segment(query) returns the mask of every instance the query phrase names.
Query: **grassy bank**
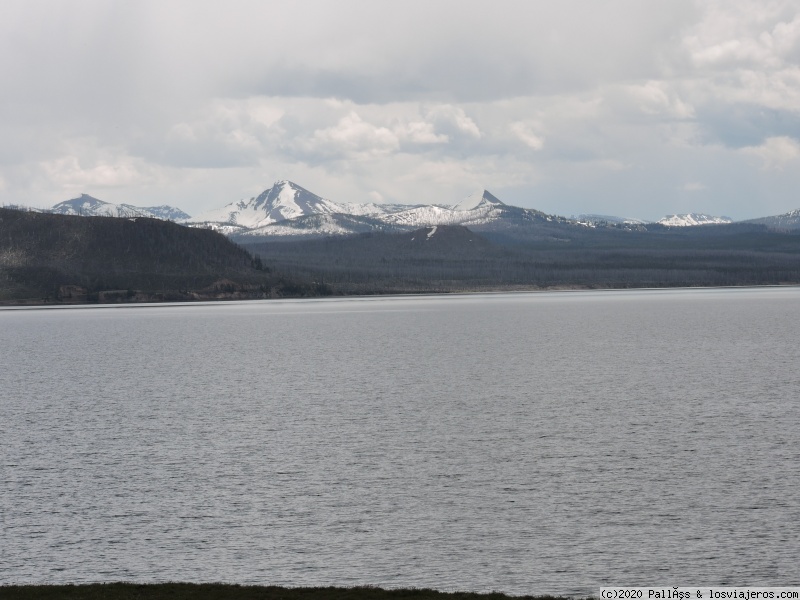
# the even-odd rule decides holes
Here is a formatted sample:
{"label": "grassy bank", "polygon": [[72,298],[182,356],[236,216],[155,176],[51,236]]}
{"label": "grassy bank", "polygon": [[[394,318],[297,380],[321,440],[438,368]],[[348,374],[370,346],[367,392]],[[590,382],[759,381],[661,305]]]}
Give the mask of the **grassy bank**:
{"label": "grassy bank", "polygon": [[388,590],[372,587],[339,588],[335,587],[315,588],[294,588],[255,586],[244,586],[218,583],[212,584],[171,583],[157,584],[103,583],[80,585],[34,585],[0,586],[0,597],[4,600],[62,599],[79,600],[167,600],[191,599],[196,600],[394,600],[506,600],[512,598],[516,600],[552,600],[554,596],[509,596],[499,593],[482,594],[465,592],[446,593],[428,589],[408,589]]}

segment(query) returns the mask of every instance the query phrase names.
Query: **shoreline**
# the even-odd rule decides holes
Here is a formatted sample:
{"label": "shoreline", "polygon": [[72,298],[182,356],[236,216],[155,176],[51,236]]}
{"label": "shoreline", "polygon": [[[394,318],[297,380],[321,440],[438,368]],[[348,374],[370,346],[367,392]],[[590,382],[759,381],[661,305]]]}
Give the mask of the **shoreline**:
{"label": "shoreline", "polygon": [[337,300],[383,298],[442,297],[512,294],[539,294],[552,293],[670,291],[693,290],[738,290],[783,289],[800,288],[800,282],[780,284],[710,286],[674,286],[610,287],[574,286],[539,288],[480,289],[460,290],[399,292],[392,291],[360,294],[335,294],[323,296],[288,296],[268,298],[228,298],[164,301],[139,301],[104,303],[92,302],[44,302],[33,299],[23,300],[0,301],[0,310],[34,310],[60,308],[74,308],[155,307],[215,305],[236,303],[269,302]]}
{"label": "shoreline", "polygon": [[55,599],[84,600],[116,599],[127,600],[155,600],[170,599],[219,600],[223,599],[242,600],[565,600],[568,596],[538,595],[515,596],[498,592],[481,593],[460,591],[447,592],[424,588],[409,588],[387,589],[370,586],[340,587],[295,587],[244,585],[225,583],[140,583],[111,582],[103,583],[49,585],[45,584],[0,585],[0,595],[5,600]]}

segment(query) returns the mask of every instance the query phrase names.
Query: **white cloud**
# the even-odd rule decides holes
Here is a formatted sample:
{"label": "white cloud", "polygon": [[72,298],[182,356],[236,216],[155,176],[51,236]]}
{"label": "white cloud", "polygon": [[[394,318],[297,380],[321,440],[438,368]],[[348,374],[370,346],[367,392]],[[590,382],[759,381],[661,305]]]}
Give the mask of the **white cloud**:
{"label": "white cloud", "polygon": [[746,154],[755,156],[761,159],[763,168],[768,170],[773,169],[781,169],[791,163],[796,162],[800,159],[800,142],[787,136],[779,136],[766,139],[761,145],[753,147],[745,147],[740,151]]}
{"label": "white cloud", "polygon": [[[94,187],[132,197],[159,197],[191,212],[259,191],[277,179],[289,178],[323,195],[355,201],[379,197],[391,201],[449,202],[481,185],[551,212],[612,212],[646,201],[656,217],[673,211],[675,197],[690,201],[699,195],[678,193],[702,180],[706,207],[728,215],[727,202],[738,203],[741,216],[755,216],[747,190],[768,188],[775,215],[796,203],[800,169],[793,169],[800,137],[800,5],[797,0],[609,0],[605,2],[526,0],[412,0],[399,4],[354,0],[305,2],[236,0],[224,6],[211,0],[120,3],[84,0],[79,9],[55,0],[5,0],[0,25],[0,181],[0,201],[37,203]],[[568,202],[590,205],[572,209]]]}
{"label": "white cloud", "polygon": [[449,133],[450,136],[464,135],[472,138],[478,139],[482,137],[482,133],[474,120],[467,115],[463,108],[448,104],[443,104],[430,107],[426,110],[425,118],[434,123],[437,130],[445,133]]}
{"label": "white cloud", "polygon": [[668,83],[660,81],[647,81],[647,83],[627,86],[628,93],[632,96],[640,111],[648,115],[673,117],[679,119],[687,119],[694,116],[694,110],[692,106],[681,99],[677,91],[671,87]]}
{"label": "white cloud", "polygon": [[738,81],[729,86],[720,86],[716,93],[721,95],[727,92],[724,99],[754,104],[774,109],[780,109],[800,113],[800,67],[792,66],[767,73],[757,70],[744,70],[740,72]]}
{"label": "white cloud", "polygon": [[339,158],[373,158],[392,153],[399,148],[399,140],[397,135],[387,127],[377,126],[364,121],[355,111],[351,111],[337,122],[334,126],[316,130],[306,145],[308,151],[314,154],[318,153]]}
{"label": "white cloud", "polygon": [[400,140],[413,144],[441,144],[446,143],[450,140],[446,134],[436,133],[434,125],[430,123],[422,121],[411,121],[413,122],[400,123],[395,126],[394,131]]}
{"label": "white cloud", "polygon": [[141,150],[144,154],[165,164],[189,167],[225,167],[256,163],[263,149],[263,144],[267,129],[262,123],[251,119],[248,113],[240,110],[235,106],[226,106],[215,103],[196,114],[190,120],[177,122],[168,129],[161,139],[153,139]]}
{"label": "white cloud", "polygon": [[54,184],[70,191],[83,191],[101,188],[115,188],[135,186],[151,182],[153,178],[149,168],[143,162],[121,157],[109,157],[93,161],[89,164],[75,156],[65,156],[54,160],[43,163],[41,167],[48,179]]}
{"label": "white cloud", "polygon": [[702,3],[703,15],[683,38],[683,45],[695,66],[706,69],[752,68],[769,69],[781,68],[788,61],[796,60],[795,53],[800,36],[800,27],[797,3],[791,0],[765,2],[761,0],[711,0]]}
{"label": "white cloud", "polygon": [[527,146],[534,150],[540,150],[544,147],[545,137],[540,133],[541,125],[538,123],[527,123],[522,121],[518,121],[510,124],[511,131]]}

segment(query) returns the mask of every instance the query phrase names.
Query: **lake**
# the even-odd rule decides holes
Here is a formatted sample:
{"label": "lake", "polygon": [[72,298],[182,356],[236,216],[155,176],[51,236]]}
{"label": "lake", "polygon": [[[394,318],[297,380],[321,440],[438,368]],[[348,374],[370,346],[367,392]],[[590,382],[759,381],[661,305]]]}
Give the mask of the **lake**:
{"label": "lake", "polygon": [[800,288],[565,292],[263,301],[235,303],[0,310],[0,520],[0,583],[123,581],[225,581],[245,584],[410,586],[526,594],[596,595],[602,585],[800,585]]}

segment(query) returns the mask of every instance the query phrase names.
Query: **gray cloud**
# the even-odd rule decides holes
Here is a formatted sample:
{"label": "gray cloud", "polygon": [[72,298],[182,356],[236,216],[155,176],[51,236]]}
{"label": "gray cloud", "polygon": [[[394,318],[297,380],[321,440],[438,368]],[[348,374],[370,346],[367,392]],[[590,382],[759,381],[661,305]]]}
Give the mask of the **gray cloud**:
{"label": "gray cloud", "polygon": [[24,2],[7,0],[0,8],[0,202],[40,204],[63,199],[76,189],[126,202],[147,196],[194,212],[249,195],[285,177],[335,199],[449,203],[482,184],[504,199],[556,213],[616,212],[649,218],[683,210],[722,212],[741,218],[798,208],[794,191],[800,182],[800,2],[654,0],[612,0],[608,2],[501,0],[378,3],[365,0],[278,2],[241,0],[223,5],[209,0],[112,2],[101,0]]}
{"label": "gray cloud", "polygon": [[247,51],[248,58],[231,76],[243,93],[282,96],[338,97],[364,103],[418,100],[445,102],[476,102],[516,96],[582,89],[612,79],[644,77],[658,69],[676,27],[689,23],[696,12],[691,3],[682,0],[663,5],[617,0],[601,4],[569,1],[556,3],[523,1],[457,2],[444,0],[434,3],[417,1],[395,4],[345,1],[336,5],[336,13],[313,18],[304,24],[299,41],[295,29],[269,27],[262,37],[264,48]]}
{"label": "gray cloud", "polygon": [[702,135],[705,143],[720,143],[732,148],[739,148],[757,146],[769,138],[777,136],[789,136],[800,141],[800,113],[774,109],[757,105],[745,105],[736,104],[727,106],[722,110],[708,106],[698,111],[698,121],[702,127]]}

